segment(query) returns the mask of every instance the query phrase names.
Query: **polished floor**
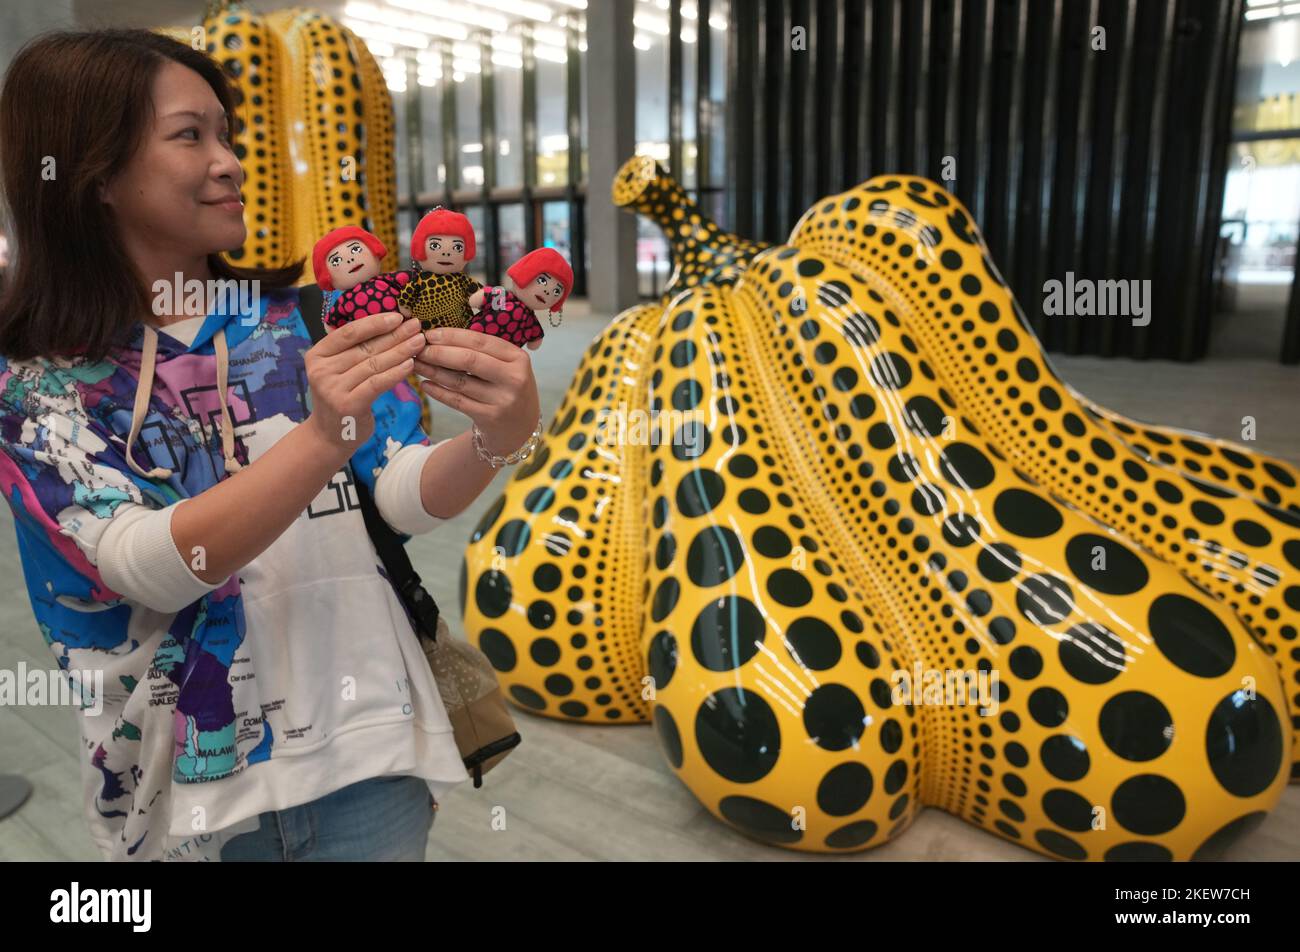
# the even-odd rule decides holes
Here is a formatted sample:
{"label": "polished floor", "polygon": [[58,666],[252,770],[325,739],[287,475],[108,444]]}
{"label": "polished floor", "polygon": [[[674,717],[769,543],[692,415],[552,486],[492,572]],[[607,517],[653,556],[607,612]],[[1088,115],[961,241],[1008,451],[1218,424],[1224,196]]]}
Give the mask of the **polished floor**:
{"label": "polished floor", "polygon": [[[675,777],[663,760],[650,727],[565,725],[519,712],[517,716],[526,741],[476,792],[468,783],[445,798],[429,842],[428,859],[673,860],[803,860],[814,858],[750,841],[716,821]],[[1243,416],[1255,418],[1258,449],[1300,462],[1300,368],[1286,368],[1264,358],[1237,356],[1189,364],[1053,357],[1059,374],[1086,397],[1134,418],[1179,426],[1240,441]],[[0,860],[98,860],[81,818],[81,789],[74,715],[65,708],[0,707],[0,773],[21,773],[35,784],[35,794],[17,813],[0,822]],[[1040,856],[930,808],[894,844],[836,860],[1042,860]],[[52,664],[30,612],[7,505],[0,508],[0,669],[13,670],[20,661],[43,670]],[[457,579],[463,543],[508,476],[504,472],[463,515],[409,545],[412,560],[440,604],[457,616]],[[546,420],[558,406],[584,348],[609,320],[576,301],[533,358]],[[1300,860],[1300,784],[1287,789],[1279,806],[1255,832],[1232,847],[1226,858],[1245,860]],[[458,414],[441,406],[434,411],[433,439],[457,434],[467,423]],[[493,830],[493,809],[505,807],[506,830]]]}

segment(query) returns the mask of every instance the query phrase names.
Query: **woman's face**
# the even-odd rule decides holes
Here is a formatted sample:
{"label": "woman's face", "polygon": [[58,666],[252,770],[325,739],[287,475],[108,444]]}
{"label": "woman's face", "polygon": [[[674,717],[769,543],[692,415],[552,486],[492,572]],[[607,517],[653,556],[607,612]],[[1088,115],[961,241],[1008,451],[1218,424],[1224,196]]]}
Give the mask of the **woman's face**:
{"label": "woman's face", "polygon": [[170,256],[197,257],[241,247],[246,235],[240,191],[244,173],[231,148],[226,117],[215,93],[197,72],[169,60],[158,71],[152,85],[153,121],[136,153],[103,190],[103,198],[112,208],[121,234],[130,249],[160,249]]}

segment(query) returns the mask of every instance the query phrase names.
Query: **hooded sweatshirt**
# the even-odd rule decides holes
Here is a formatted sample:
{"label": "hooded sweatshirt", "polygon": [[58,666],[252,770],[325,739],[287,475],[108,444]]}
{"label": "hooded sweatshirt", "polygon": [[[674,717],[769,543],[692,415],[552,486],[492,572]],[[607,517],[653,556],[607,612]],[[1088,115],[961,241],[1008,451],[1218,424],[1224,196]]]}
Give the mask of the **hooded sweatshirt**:
{"label": "hooded sweatshirt", "polygon": [[[294,522],[260,555],[216,586],[196,578],[171,538],[168,524],[176,506],[250,464],[311,411],[303,355],[312,345],[293,289],[263,293],[253,313],[208,314],[190,343],[137,323],[125,345],[97,364],[74,357],[0,362],[0,487],[11,507],[27,588],[38,627],[79,697],[85,807],[92,837],[108,859],[216,859],[223,840],[256,826],[258,813],[297,806],[364,779],[391,774],[421,775],[435,799],[467,777],[443,706],[409,618],[366,532],[351,477],[364,481],[383,514],[404,541],[442,521],[414,509],[421,463],[434,448],[420,427],[420,400],[406,381],[374,400],[375,432]],[[113,589],[101,571],[98,546],[110,540],[119,558],[111,579],[131,594]],[[115,529],[142,515],[133,543]],[[133,582],[127,569],[136,564],[162,567]],[[156,594],[158,577],[169,578],[169,600]]]}

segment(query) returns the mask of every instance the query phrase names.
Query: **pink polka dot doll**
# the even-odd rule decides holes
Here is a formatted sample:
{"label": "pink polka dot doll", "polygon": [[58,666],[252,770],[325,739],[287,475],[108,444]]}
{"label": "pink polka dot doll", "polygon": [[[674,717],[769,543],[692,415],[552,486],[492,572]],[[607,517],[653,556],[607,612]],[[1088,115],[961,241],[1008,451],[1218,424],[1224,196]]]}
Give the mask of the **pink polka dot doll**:
{"label": "pink polka dot doll", "polygon": [[[544,309],[557,316],[572,288],[573,274],[568,262],[553,248],[541,248],[528,253],[506,271],[514,288],[485,286],[470,297],[470,305],[480,309],[469,328],[488,333],[533,350],[539,348],[544,332],[535,312]],[[561,322],[551,319],[551,326],[556,327]]]}
{"label": "pink polka dot doll", "polygon": [[398,310],[398,300],[401,289],[411,280],[408,271],[381,273],[381,262],[387,250],[377,237],[357,226],[344,226],[328,233],[315,244],[312,255],[312,264],[317,283],[323,293],[323,319],[328,331],[336,329],[353,320],[372,314]]}

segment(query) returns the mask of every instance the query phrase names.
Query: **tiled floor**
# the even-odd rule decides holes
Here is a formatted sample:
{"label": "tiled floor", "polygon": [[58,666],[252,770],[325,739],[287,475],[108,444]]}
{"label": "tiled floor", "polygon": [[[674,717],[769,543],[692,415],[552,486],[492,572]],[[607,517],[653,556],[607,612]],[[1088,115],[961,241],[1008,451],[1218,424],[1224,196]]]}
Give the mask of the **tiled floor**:
{"label": "tiled floor", "polygon": [[[813,858],[749,841],[713,819],[667,768],[649,728],[562,724],[520,712],[517,716],[528,741],[475,791],[468,783],[444,799],[429,845],[429,859],[705,859],[796,860]],[[1240,440],[1243,415],[1256,418],[1258,449],[1300,461],[1300,426],[1297,422],[1300,371],[1263,360],[1213,360],[1192,365],[1059,357],[1052,359],[1062,377],[1083,394],[1129,416]],[[62,708],[0,707],[0,772],[19,772],[35,783],[36,793],[18,813],[0,822],[0,860],[99,859],[81,821],[81,788],[73,714]],[[1039,861],[1040,857],[936,810],[926,810],[906,834],[890,845],[840,861],[962,859]],[[0,668],[13,670],[20,660],[45,670],[51,663],[30,612],[7,505],[0,512]],[[409,544],[412,560],[448,616],[458,616],[457,584],[462,545],[509,475],[504,472],[465,514]],[[574,302],[533,359],[547,421],[559,403],[584,348],[609,320]],[[1230,850],[1229,859],[1300,860],[1300,786],[1291,786],[1265,824]],[[434,412],[434,440],[459,433],[466,421],[441,406]],[[492,830],[492,809],[506,806],[506,830]]]}

